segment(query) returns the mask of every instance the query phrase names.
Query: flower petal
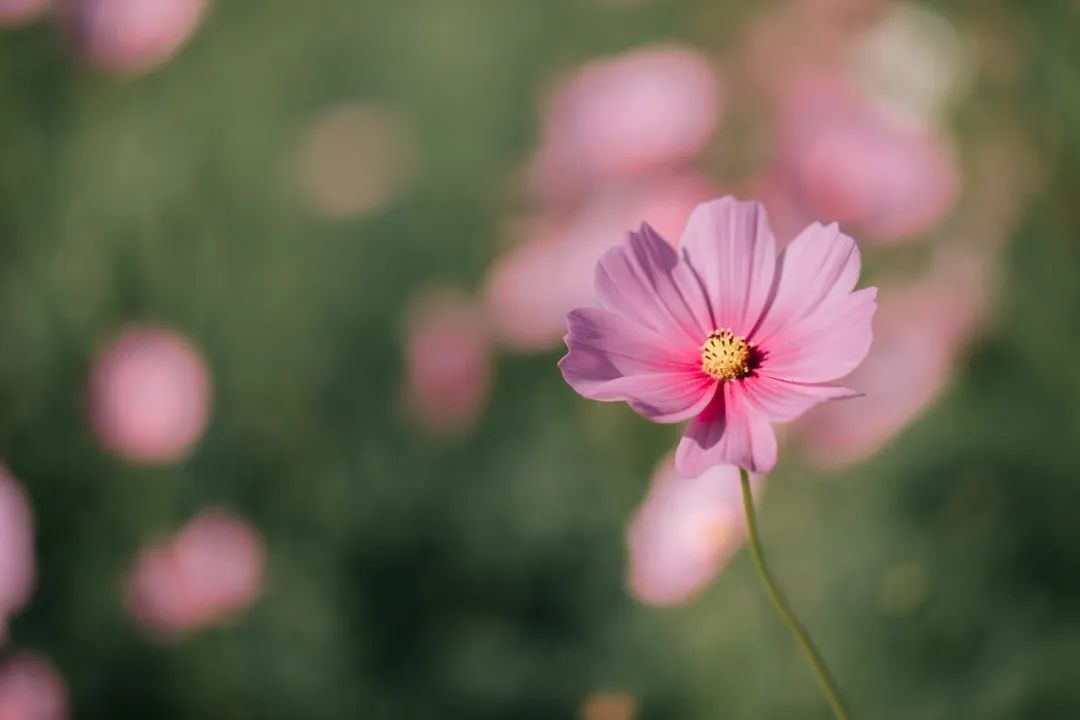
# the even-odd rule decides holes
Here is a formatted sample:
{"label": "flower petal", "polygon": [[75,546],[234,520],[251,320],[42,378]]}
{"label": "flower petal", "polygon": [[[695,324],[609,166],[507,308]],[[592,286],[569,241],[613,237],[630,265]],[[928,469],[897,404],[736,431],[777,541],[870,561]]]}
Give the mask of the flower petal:
{"label": "flower petal", "polygon": [[716,381],[700,369],[700,357],[695,347],[671,343],[661,335],[622,316],[603,309],[584,308],[572,311],[567,317],[569,332],[565,339],[570,352],[558,363],[565,379],[582,396],[601,401],[627,401],[636,412],[654,421],[667,423],[680,422],[696,415],[708,405],[716,387]]}
{"label": "flower petal", "polygon": [[824,401],[832,399],[842,399],[860,396],[859,392],[848,388],[826,384],[812,384],[791,382],[761,375],[754,375],[743,380],[743,386],[748,402],[772,422],[788,422],[797,418],[814,406]]}
{"label": "flower petal", "polygon": [[679,259],[678,253],[647,224],[643,224],[637,233],[630,232],[629,242],[608,250],[598,263],[595,275],[596,290],[602,307],[629,318],[671,341],[684,343],[698,348],[713,328],[708,302],[693,271]]}
{"label": "flower petal", "polygon": [[776,264],[775,240],[764,207],[759,203],[738,201],[730,196],[722,199],[699,205],[690,216],[681,241],[684,257],[702,281],[710,304],[714,321],[712,329],[731,329],[736,335],[747,336],[758,322],[770,296]]}
{"label": "flower petal", "polygon": [[777,441],[767,417],[749,402],[741,383],[726,382],[707,407],[690,424],[677,449],[676,464],[678,472],[685,477],[696,477],[715,465],[732,464],[754,473],[766,474],[773,469],[777,458]]}
{"label": "flower petal", "polygon": [[763,343],[787,326],[793,325],[828,303],[841,299],[855,288],[861,269],[861,259],[857,246],[852,238],[840,232],[836,223],[825,226],[816,222],[802,231],[781,254],[777,263],[776,292],[760,325],[751,334],[751,341]]}
{"label": "flower petal", "polygon": [[811,383],[828,382],[848,374],[857,367],[866,356],[872,339],[872,320],[876,307],[876,288],[867,288],[825,304],[796,324],[783,328],[763,347],[764,357],[759,374],[792,382]]}

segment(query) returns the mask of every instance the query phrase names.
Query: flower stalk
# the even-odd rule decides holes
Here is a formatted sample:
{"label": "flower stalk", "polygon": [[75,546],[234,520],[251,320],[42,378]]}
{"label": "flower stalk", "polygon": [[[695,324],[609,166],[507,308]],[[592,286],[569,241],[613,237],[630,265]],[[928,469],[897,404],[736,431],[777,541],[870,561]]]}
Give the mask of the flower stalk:
{"label": "flower stalk", "polygon": [[755,566],[770,599],[786,625],[794,637],[814,675],[823,694],[837,720],[850,720],[850,716],[843,702],[837,684],[830,674],[822,657],[814,645],[805,628],[796,617],[787,599],[777,585],[768,568],[759,535],[755,509],[747,471],[740,468],[741,486],[749,543]]}

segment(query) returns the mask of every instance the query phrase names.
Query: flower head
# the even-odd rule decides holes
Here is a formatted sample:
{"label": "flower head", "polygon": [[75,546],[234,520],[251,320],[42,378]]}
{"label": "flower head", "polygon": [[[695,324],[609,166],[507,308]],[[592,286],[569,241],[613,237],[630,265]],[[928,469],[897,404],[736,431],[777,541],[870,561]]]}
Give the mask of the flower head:
{"label": "flower head", "polygon": [[762,205],[727,198],[700,205],[690,217],[677,251],[646,224],[624,244],[609,250],[597,264],[595,279],[600,308],[578,308],[568,315],[567,355],[559,362],[565,380],[584,397],[604,401],[625,401],[641,415],[661,423],[691,421],[676,453],[679,474],[695,478],[713,465],[730,464],[763,474],[775,466],[778,445],[770,423],[791,421],[822,400],[855,396],[853,391],[830,383],[857,368],[870,347],[877,289],[854,290],[862,264],[854,241],[833,226],[811,225],[800,233],[780,255]]}

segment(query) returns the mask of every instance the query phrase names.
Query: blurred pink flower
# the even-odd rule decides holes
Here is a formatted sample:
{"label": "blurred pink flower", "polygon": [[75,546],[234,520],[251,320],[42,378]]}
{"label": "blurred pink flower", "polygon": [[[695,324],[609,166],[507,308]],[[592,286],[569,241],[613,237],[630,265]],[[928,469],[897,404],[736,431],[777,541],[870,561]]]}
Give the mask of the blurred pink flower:
{"label": "blurred pink flower", "polygon": [[198,25],[208,5],[208,0],[61,0],[61,15],[68,36],[76,50],[92,65],[101,69],[129,75],[141,75],[167,62],[188,40]]}
{"label": "blurred pink flower", "polygon": [[208,369],[198,351],[186,338],[168,329],[147,325],[129,325],[97,359],[90,376],[88,396],[89,416],[94,431],[105,446],[122,457],[140,462],[166,462],[184,458],[202,434],[208,421],[211,402],[211,389]]}
{"label": "blurred pink flower", "polygon": [[773,171],[762,191],[783,235],[816,218],[838,222],[853,233],[878,242],[896,242],[923,233],[942,220],[954,204],[959,186],[959,169],[949,146],[929,127],[889,111],[865,98],[839,73],[811,73],[791,74],[778,99],[777,154]]}
{"label": "blurred pink flower", "polygon": [[944,257],[928,276],[914,283],[882,292],[880,310],[875,326],[875,343],[866,360],[846,381],[866,394],[845,403],[836,403],[811,410],[797,428],[812,459],[821,466],[834,467],[856,463],[869,457],[919,416],[946,388],[956,356],[984,318],[989,292],[988,267],[983,256],[968,254],[951,254]]}
{"label": "blurred pink flower", "polygon": [[[738,467],[730,466],[713,466],[696,478],[681,477],[676,470],[674,456],[669,456],[657,468],[647,497],[634,516],[627,534],[629,557],[627,583],[632,593],[644,602],[657,605],[677,603],[696,595],[734,555],[745,539],[745,524]],[[754,476],[751,480],[755,495],[759,495],[764,479]]]}
{"label": "blurred pink flower", "polygon": [[409,315],[405,351],[406,374],[405,401],[410,416],[417,425],[437,434],[456,435],[467,433],[476,423],[486,400],[493,372],[488,333],[482,309],[478,303],[453,290],[432,291],[421,297],[412,307]]}
{"label": "blurred pink flower", "polygon": [[11,25],[17,25],[31,20],[42,14],[53,5],[52,0],[0,0],[0,26]]}
{"label": "blurred pink flower", "polygon": [[264,567],[264,551],[261,539],[247,522],[217,509],[203,510],[170,541],[144,549],[126,588],[129,611],[150,629],[171,635],[193,630],[202,626],[237,615],[253,604],[261,592]]}
{"label": "blurred pink flower", "polygon": [[9,618],[25,605],[31,597],[35,583],[34,529],[30,503],[24,491],[4,467],[0,465],[0,645],[6,639],[7,623]]}
{"label": "blurred pink flower", "polygon": [[691,49],[675,45],[660,45],[589,63],[557,87],[545,113],[540,150],[533,162],[532,177],[542,197],[558,204],[578,198],[582,193],[628,177],[639,177],[666,168],[681,166],[701,152],[715,129],[721,111],[722,91],[720,76],[705,56]]}
{"label": "blurred pink flower", "polygon": [[524,225],[525,241],[495,261],[487,278],[485,295],[488,317],[497,338],[503,344],[518,350],[543,350],[557,345],[565,331],[565,314],[575,307],[591,304],[594,298],[593,277],[596,263],[605,251],[621,242],[628,233],[646,220],[667,238],[678,238],[690,213],[696,205],[714,195],[714,190],[705,178],[695,173],[686,172],[672,175],[663,175],[648,181],[612,187],[594,196],[585,206],[568,218],[546,217]]}
{"label": "blurred pink flower", "polygon": [[41,657],[27,653],[19,653],[0,666],[0,720],[64,720],[69,716],[68,695],[65,685],[53,667]]}
{"label": "blurred pink flower", "polygon": [[566,381],[584,397],[605,402],[625,401],[640,415],[659,423],[691,421],[675,456],[679,473],[694,478],[714,465],[734,465],[756,473],[768,473],[776,463],[777,441],[770,423],[791,421],[822,401],[853,396],[853,391],[829,383],[855,370],[870,348],[876,288],[854,291],[861,268],[858,248],[834,226],[810,225],[779,255],[763,206],[727,198],[700,205],[690,217],[678,253],[646,224],[625,243],[606,252],[596,267],[596,291],[601,307],[578,308],[568,315],[567,355],[558,363]]}

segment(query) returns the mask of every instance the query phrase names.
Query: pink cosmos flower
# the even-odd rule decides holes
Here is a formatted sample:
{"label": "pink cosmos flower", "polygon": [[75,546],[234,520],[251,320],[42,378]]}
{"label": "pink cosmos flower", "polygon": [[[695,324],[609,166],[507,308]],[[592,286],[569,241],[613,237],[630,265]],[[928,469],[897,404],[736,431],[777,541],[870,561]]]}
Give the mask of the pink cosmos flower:
{"label": "pink cosmos flower", "polygon": [[0,720],[64,720],[69,717],[68,696],[67,689],[55,670],[48,662],[38,656],[21,652],[0,666]]}
{"label": "pink cosmos flower", "polygon": [[492,365],[486,321],[478,303],[454,291],[436,291],[424,296],[415,304],[410,313],[405,350],[406,370],[405,400],[410,416],[416,424],[436,434],[457,435],[465,433],[475,425],[486,400],[492,376]]}
{"label": "pink cosmos flower", "polygon": [[188,40],[198,25],[209,3],[205,0],[62,0],[61,16],[71,42],[89,63],[100,69],[132,75],[141,75],[167,62]]}
{"label": "pink cosmos flower", "polygon": [[602,401],[625,401],[642,416],[663,424],[691,420],[675,456],[679,474],[696,478],[713,465],[731,464],[761,475],[770,471],[777,460],[777,441],[770,422],[789,422],[823,400],[855,396],[854,391],[828,383],[852,372],[866,355],[872,338],[871,321],[876,305],[876,288],[853,291],[862,265],[855,243],[835,226],[811,225],[800,233],[780,255],[763,206],[727,198],[700,205],[689,218],[678,252],[645,223],[625,244],[607,251],[596,267],[595,282],[600,308],[580,308],[568,314],[567,355],[558,363],[567,382],[583,396]]}
{"label": "pink cosmos flower", "polygon": [[34,531],[31,508],[26,494],[4,467],[0,465],[0,645],[5,640],[8,618],[28,602],[33,591],[35,582]]}
{"label": "pink cosmos flower", "polygon": [[[737,467],[728,465],[712,467],[696,478],[683,477],[676,472],[674,458],[669,456],[657,468],[647,497],[635,515],[627,534],[629,557],[627,584],[632,593],[644,602],[656,605],[666,605],[686,600],[700,591],[733,556],[745,539],[745,520]],[[762,478],[753,477],[755,496],[761,488]]]}
{"label": "pink cosmos flower", "polygon": [[202,434],[208,422],[211,402],[209,371],[197,349],[184,337],[169,329],[148,325],[132,325],[125,328],[121,333],[96,360],[89,380],[88,407],[91,424],[102,444],[121,456],[138,462],[167,462],[183,458]]}
{"label": "pink cosmos flower", "polygon": [[0,0],[0,26],[15,25],[30,21],[40,15],[52,5],[52,0]]}
{"label": "pink cosmos flower", "polygon": [[261,592],[264,566],[264,549],[258,534],[247,522],[215,509],[208,509],[199,514],[170,541],[147,549],[141,555],[127,587],[128,606],[132,613],[150,629],[170,634],[185,632],[240,613],[252,604]]}

